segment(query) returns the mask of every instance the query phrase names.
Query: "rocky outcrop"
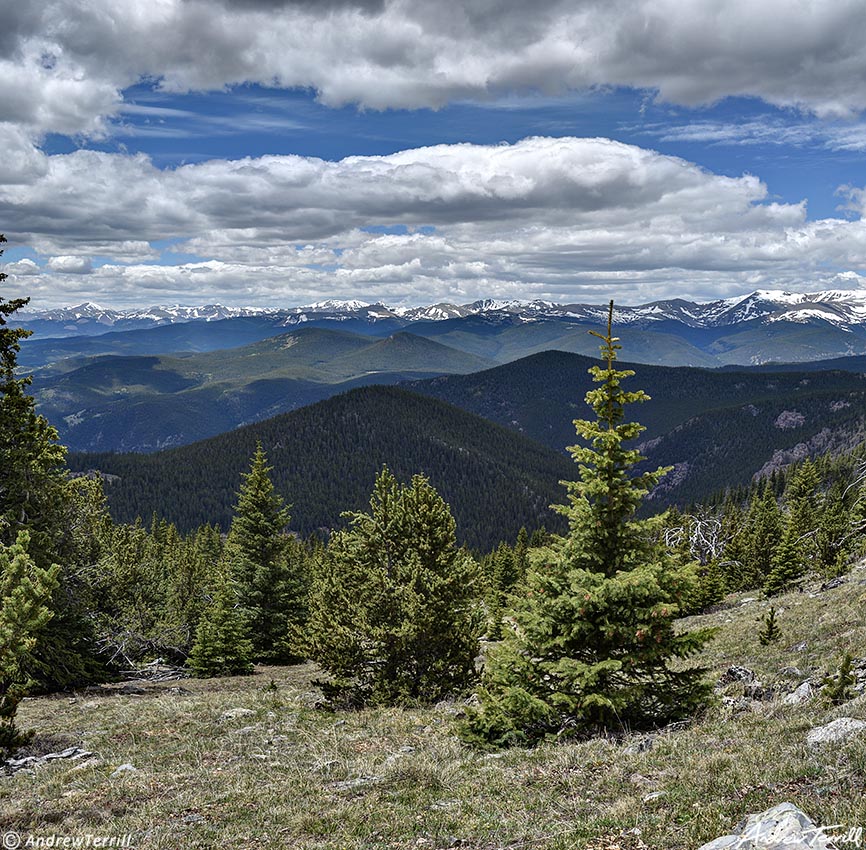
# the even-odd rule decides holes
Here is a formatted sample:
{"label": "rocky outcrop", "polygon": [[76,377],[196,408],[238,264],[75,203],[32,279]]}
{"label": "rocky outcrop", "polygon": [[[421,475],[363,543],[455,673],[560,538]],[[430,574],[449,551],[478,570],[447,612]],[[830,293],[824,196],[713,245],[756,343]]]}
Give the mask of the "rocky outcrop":
{"label": "rocky outcrop", "polygon": [[848,717],[841,717],[825,725],[811,729],[807,735],[806,742],[811,747],[818,747],[823,745],[840,743],[854,736],[866,733],[866,721]]}
{"label": "rocky outcrop", "polygon": [[759,814],[751,815],[737,827],[733,833],[716,839],[702,846],[699,850],[831,850],[834,846],[823,829],[817,825],[803,812],[791,803],[786,802]]}

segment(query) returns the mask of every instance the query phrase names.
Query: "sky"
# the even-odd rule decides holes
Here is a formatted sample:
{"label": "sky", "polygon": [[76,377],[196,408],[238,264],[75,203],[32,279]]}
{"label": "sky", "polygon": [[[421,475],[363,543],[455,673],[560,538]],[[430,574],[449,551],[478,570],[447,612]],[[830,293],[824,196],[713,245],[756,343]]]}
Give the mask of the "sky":
{"label": "sky", "polygon": [[51,3],[0,0],[0,229],[7,237],[0,297],[30,296],[33,310],[90,301],[117,308],[181,303],[290,307],[327,299],[359,299],[399,306],[491,298],[635,304],[672,297],[708,301],[768,288],[802,292],[866,286],[866,5],[860,0],[444,0],[57,0]]}

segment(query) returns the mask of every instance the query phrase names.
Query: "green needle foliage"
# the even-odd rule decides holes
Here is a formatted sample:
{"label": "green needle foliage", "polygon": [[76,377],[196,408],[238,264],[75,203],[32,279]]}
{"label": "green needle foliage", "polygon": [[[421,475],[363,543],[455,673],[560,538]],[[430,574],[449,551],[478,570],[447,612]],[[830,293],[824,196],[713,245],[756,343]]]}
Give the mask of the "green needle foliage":
{"label": "green needle foliage", "polygon": [[225,570],[220,570],[216,578],[216,586],[212,600],[206,609],[199,622],[194,643],[188,661],[188,666],[196,677],[207,678],[248,674],[252,672],[253,647],[249,637],[249,629],[245,614],[238,604],[238,595],[235,583]]}
{"label": "green needle foliage", "polygon": [[307,590],[306,561],[301,546],[285,533],[291,517],[289,510],[273,487],[265,453],[260,442],[252,459],[250,471],[244,474],[233,521],[227,538],[224,557],[238,583],[240,605],[246,611],[255,658],[266,663],[291,663],[301,660],[292,644],[290,636],[305,619]]}
{"label": "green needle foliage", "polygon": [[569,520],[569,534],[550,545],[545,562],[529,574],[527,597],[514,614],[512,627],[501,644],[490,652],[477,708],[470,710],[460,732],[466,741],[483,746],[535,743],[549,736],[578,736],[656,726],[692,715],[705,700],[710,690],[701,667],[671,669],[670,662],[691,656],[709,639],[709,632],[677,633],[673,622],[691,592],[693,566],[684,568],[677,557],[669,553],[659,539],[662,517],[638,521],[633,517],[642,500],[668,470],[664,469],[636,474],[633,468],[643,459],[638,452],[625,446],[643,431],[639,424],[625,421],[625,405],[649,399],[643,391],[625,391],[620,384],[634,373],[614,368],[619,346],[611,331],[613,305],[611,301],[607,335],[601,335],[604,367],[594,366],[590,373],[600,386],[586,394],[586,400],[597,416],[593,421],[577,420],[574,425],[586,444],[569,448],[580,469],[580,481],[567,483],[569,504],[560,509]]}
{"label": "green needle foliage", "polygon": [[377,476],[368,513],[351,513],[351,529],[336,534],[318,567],[311,595],[311,609],[307,632],[310,654],[334,680],[320,684],[328,698],[341,705],[388,704],[408,705],[435,702],[467,687],[474,679],[481,623],[476,587],[476,569],[472,558],[456,546],[455,523],[448,506],[422,474],[413,477],[410,485],[401,485],[386,467]]}
{"label": "green needle foliage", "polygon": [[837,706],[849,701],[856,695],[853,689],[855,682],[855,677],[852,672],[853,659],[850,653],[846,653],[843,658],[836,673],[827,675],[823,680],[822,696],[826,704],[833,706]]}
{"label": "green needle foliage", "polygon": [[764,591],[769,596],[780,593],[788,589],[804,576],[806,570],[800,538],[800,527],[794,524],[793,517],[789,517],[778,545],[773,553],[770,563],[770,571],[764,584]]}
{"label": "green needle foliage", "polygon": [[[35,400],[29,391],[31,377],[17,375],[17,360],[21,344],[32,332],[8,326],[8,319],[30,299],[0,299],[0,544],[14,545],[21,531],[28,532],[28,553],[38,568],[49,571],[54,563],[62,564],[51,602],[54,615],[39,635],[39,645],[27,660],[28,673],[42,688],[60,687],[92,681],[107,674],[95,655],[92,621],[88,614],[88,590],[79,571],[92,558],[94,545],[87,531],[91,509],[86,491],[69,480],[65,467],[66,449],[57,442],[57,431],[36,410]],[[7,241],[0,234],[0,245]],[[7,277],[1,272],[0,283]]]}
{"label": "green needle foliage", "polygon": [[765,646],[778,641],[781,637],[781,630],[779,627],[776,616],[776,608],[772,606],[762,620],[762,626],[758,633],[758,637],[760,644]]}
{"label": "green needle foliage", "polygon": [[14,545],[7,547],[0,543],[0,752],[10,753],[30,739],[31,734],[20,732],[15,723],[17,708],[25,690],[27,678],[21,666],[35,647],[37,633],[46,625],[53,615],[50,605],[51,596],[56,586],[59,568],[55,566],[47,570],[40,569],[27,554],[31,536],[25,531],[21,531]]}

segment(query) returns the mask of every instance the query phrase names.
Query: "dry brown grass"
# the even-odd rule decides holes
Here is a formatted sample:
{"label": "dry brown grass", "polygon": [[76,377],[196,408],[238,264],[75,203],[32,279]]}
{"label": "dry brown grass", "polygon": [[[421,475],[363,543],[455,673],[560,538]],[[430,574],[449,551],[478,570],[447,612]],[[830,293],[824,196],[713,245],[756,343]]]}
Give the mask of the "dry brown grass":
{"label": "dry brown grass", "polygon": [[[261,668],[254,677],[145,685],[145,695],[119,695],[114,685],[84,693],[27,700],[21,707],[21,724],[42,730],[46,746],[76,744],[97,752],[100,760],[81,765],[59,762],[31,773],[0,779],[0,830],[36,836],[133,833],[134,848],[248,847],[360,848],[598,848],[686,850],[725,832],[744,815],[790,799],[821,823],[866,826],[866,738],[812,752],[804,744],[808,728],[842,714],[866,719],[866,699],[829,711],[816,702],[794,707],[768,701],[736,714],[717,703],[690,728],[663,733],[646,752],[630,752],[623,743],[602,740],[487,755],[465,749],[451,733],[456,706],[334,714],[315,709],[314,668],[304,667]],[[756,626],[768,603],[731,601],[728,609],[689,621],[721,627],[703,659],[717,674],[734,662],[754,668],[766,683],[796,683],[778,675],[782,667],[797,666],[806,674],[820,673],[846,651],[866,655],[866,588],[863,571],[839,588],[819,595],[793,594],[778,599],[783,640],[766,648],[759,645]],[[222,712],[241,706],[254,714],[221,722]],[[138,772],[111,777],[115,767],[132,762]]]}

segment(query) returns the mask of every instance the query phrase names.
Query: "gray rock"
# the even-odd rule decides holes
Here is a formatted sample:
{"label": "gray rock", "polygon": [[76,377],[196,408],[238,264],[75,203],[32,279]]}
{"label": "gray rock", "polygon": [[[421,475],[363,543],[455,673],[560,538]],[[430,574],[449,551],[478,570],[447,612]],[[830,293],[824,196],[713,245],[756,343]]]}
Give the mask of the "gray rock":
{"label": "gray rock", "polygon": [[220,722],[224,722],[245,717],[253,716],[256,713],[250,709],[238,707],[224,711],[219,718]]}
{"label": "gray rock", "polygon": [[805,674],[804,674],[802,670],[795,666],[787,666],[779,670],[779,677],[793,680],[802,681]]}
{"label": "gray rock", "polygon": [[42,767],[52,762],[60,760],[69,760],[79,762],[89,761],[97,758],[96,754],[78,747],[72,746],[62,751],[49,753],[39,756],[30,756],[19,758],[11,758],[0,762],[0,768],[8,774],[13,774],[20,771],[27,771]]}
{"label": "gray rock", "polygon": [[782,703],[788,705],[798,705],[808,701],[813,698],[813,689],[810,682],[806,681],[801,684],[792,692],[783,697]]}
{"label": "gray rock", "polygon": [[826,744],[840,743],[855,735],[863,734],[866,729],[866,721],[847,717],[841,717],[823,726],[813,728],[807,735],[806,741],[809,746],[814,747]]}
{"label": "gray rock", "polygon": [[768,701],[773,699],[775,695],[775,689],[771,686],[765,686],[758,680],[744,684],[744,696],[755,701]]}
{"label": "gray rock", "polygon": [[329,787],[333,790],[340,791],[353,790],[380,782],[382,777],[373,775],[363,775],[355,778],[342,781],[331,783]]}
{"label": "gray rock", "polygon": [[111,778],[123,775],[129,773],[135,773],[139,771],[135,766],[130,763],[124,763],[116,768],[111,774]]}
{"label": "gray rock", "polygon": [[718,838],[702,846],[699,850],[771,850],[830,850],[832,846],[830,839],[807,815],[791,803],[785,802],[762,813],[749,816],[732,834]]}
{"label": "gray rock", "polygon": [[806,650],[808,646],[808,642],[806,640],[788,647],[787,651],[792,652],[802,652]]}
{"label": "gray rock", "polygon": [[736,665],[728,668],[723,675],[719,678],[718,683],[721,686],[737,682],[750,683],[755,682],[757,678],[756,674],[748,668]]}

